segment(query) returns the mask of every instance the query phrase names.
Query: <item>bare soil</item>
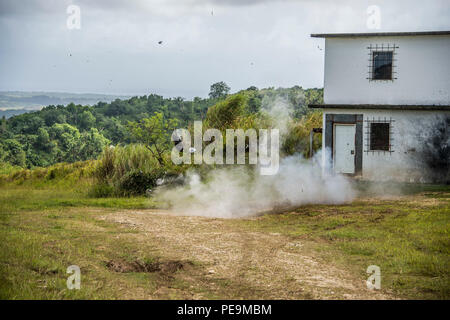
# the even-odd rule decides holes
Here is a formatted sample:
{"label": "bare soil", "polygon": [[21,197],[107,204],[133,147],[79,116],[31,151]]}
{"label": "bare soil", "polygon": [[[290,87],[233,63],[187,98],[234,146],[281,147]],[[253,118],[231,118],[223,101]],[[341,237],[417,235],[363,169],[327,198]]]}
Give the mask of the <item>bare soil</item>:
{"label": "bare soil", "polygon": [[[223,219],[187,216],[178,216],[168,211],[156,210],[128,210],[102,216],[101,219],[121,224],[123,228],[135,230],[137,241],[150,241],[157,249],[162,261],[151,264],[139,262],[109,261],[107,265],[109,269],[118,272],[161,272],[165,274],[172,274],[179,271],[183,281],[189,285],[192,299],[212,298],[229,299],[396,299],[394,295],[385,291],[374,291],[368,289],[362,272],[358,273],[331,263],[320,256],[309,240],[295,239],[275,233],[253,232],[240,228],[235,224]],[[186,268],[192,261],[198,264],[199,268]]]}

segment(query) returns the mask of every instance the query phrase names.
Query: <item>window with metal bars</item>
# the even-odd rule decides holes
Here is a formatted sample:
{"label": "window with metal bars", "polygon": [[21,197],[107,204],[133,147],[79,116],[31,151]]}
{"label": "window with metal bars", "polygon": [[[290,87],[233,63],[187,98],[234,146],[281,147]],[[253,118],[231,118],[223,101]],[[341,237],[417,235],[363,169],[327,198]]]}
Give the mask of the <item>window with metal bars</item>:
{"label": "window with metal bars", "polygon": [[397,78],[396,63],[397,59],[396,58],[398,46],[394,44],[371,44],[366,48],[369,50],[369,54],[368,75],[367,79],[370,81],[393,81]]}
{"label": "window with metal bars", "polygon": [[370,151],[390,151],[390,123],[370,123]]}
{"label": "window with metal bars", "polygon": [[393,51],[385,51],[383,52],[375,51],[371,54],[373,54],[373,62],[372,69],[373,67],[372,76],[372,80],[392,80],[392,67],[393,55]]}
{"label": "window with metal bars", "polygon": [[394,138],[393,131],[393,125],[395,120],[391,118],[381,117],[376,118],[374,116],[372,119],[368,118],[364,119],[365,125],[365,152],[370,153],[388,152],[390,154],[394,153],[393,146],[393,142]]}

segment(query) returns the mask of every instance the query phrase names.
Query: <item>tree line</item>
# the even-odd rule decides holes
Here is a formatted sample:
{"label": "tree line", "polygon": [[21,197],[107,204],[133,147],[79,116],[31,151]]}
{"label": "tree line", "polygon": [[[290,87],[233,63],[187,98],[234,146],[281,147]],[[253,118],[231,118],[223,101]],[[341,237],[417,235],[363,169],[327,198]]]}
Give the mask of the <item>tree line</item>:
{"label": "tree line", "polygon": [[[323,99],[323,89],[304,89],[299,86],[288,88],[269,88],[261,89],[251,87],[231,95],[229,87],[222,81],[211,85],[209,96],[205,98],[196,97],[191,100],[186,100],[180,97],[167,98],[154,94],[133,97],[125,100],[117,99],[109,103],[100,102],[92,106],[71,104],[65,105],[50,105],[39,111],[22,114],[7,119],[3,118],[0,128],[0,162],[25,168],[44,167],[61,162],[72,162],[96,159],[107,146],[124,146],[143,142],[150,134],[157,144],[146,146],[157,158],[158,143],[171,143],[167,139],[167,132],[174,127],[189,127],[194,120],[205,120],[219,109],[224,109],[222,116],[232,116],[233,112],[223,106],[225,101],[235,95],[243,97],[242,105],[245,101],[245,110],[240,113],[239,121],[249,121],[260,113],[262,106],[280,97],[292,105],[293,117],[301,122],[310,112],[306,105],[313,103],[321,103]],[[155,131],[148,133],[141,129],[149,129],[145,126],[162,126],[159,132]],[[215,105],[222,106],[211,109]],[[158,161],[162,161],[161,154]]]}

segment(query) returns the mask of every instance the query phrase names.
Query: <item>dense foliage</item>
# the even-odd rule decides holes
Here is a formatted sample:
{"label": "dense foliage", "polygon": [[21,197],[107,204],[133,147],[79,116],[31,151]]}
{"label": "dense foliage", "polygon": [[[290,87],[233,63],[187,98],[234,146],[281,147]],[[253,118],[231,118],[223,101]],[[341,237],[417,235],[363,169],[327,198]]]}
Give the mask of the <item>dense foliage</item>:
{"label": "dense foliage", "polygon": [[180,98],[165,98],[154,94],[122,100],[117,99],[110,103],[100,102],[93,106],[76,105],[72,103],[66,106],[58,105],[50,105],[39,111],[20,115],[7,119],[3,119],[0,128],[0,163],[27,168],[44,167],[61,162],[74,162],[98,158],[105,147],[138,143],[143,143],[153,153],[160,165],[164,165],[161,155],[166,152],[170,143],[168,134],[175,126],[188,128],[193,121],[208,118],[208,126],[222,128],[227,125],[245,127],[254,126],[262,108],[281,98],[292,106],[294,118],[299,119],[311,112],[307,109],[308,104],[322,102],[322,89],[304,89],[298,86],[286,89],[278,88],[259,89],[252,87],[229,96],[229,88],[223,81],[212,85],[209,97],[205,99],[196,97],[191,101]]}

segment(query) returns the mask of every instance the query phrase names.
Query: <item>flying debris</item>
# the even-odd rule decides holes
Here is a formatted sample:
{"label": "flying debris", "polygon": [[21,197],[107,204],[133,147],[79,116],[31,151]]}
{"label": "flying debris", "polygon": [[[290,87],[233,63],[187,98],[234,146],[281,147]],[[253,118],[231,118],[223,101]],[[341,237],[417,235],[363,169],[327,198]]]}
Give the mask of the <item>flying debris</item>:
{"label": "flying debris", "polygon": [[322,51],[324,49],[320,48],[320,47],[318,44],[317,48]]}

